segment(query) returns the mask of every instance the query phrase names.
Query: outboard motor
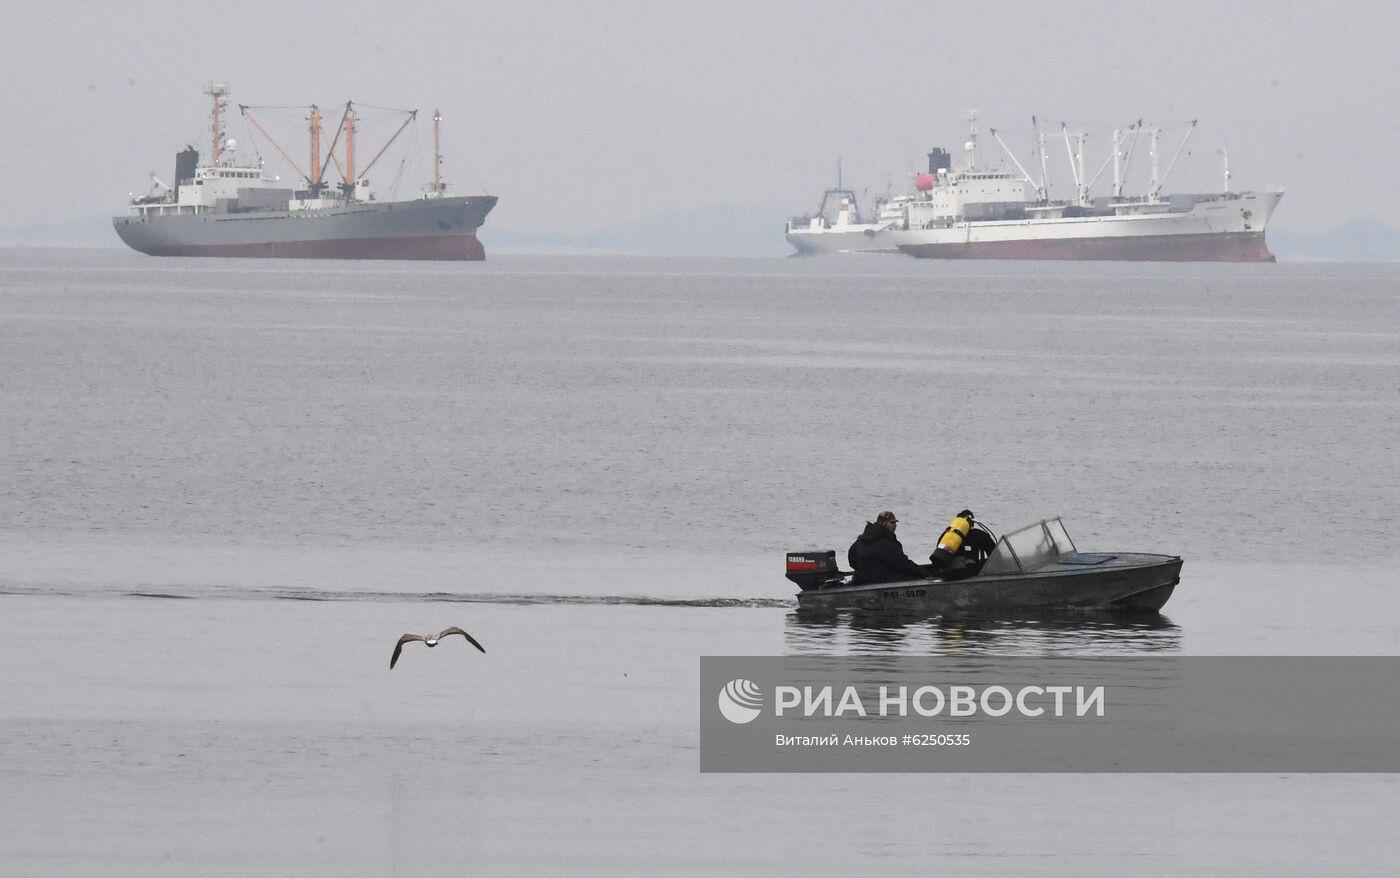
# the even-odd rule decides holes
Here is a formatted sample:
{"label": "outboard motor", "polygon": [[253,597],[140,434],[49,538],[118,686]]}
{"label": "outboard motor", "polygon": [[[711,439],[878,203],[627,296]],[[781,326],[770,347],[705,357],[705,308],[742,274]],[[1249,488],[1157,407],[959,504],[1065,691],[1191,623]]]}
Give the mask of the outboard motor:
{"label": "outboard motor", "polygon": [[837,566],[835,550],[811,550],[809,551],[789,552],[786,556],[786,578],[797,585],[804,591],[817,589],[828,583],[841,580],[843,575]]}

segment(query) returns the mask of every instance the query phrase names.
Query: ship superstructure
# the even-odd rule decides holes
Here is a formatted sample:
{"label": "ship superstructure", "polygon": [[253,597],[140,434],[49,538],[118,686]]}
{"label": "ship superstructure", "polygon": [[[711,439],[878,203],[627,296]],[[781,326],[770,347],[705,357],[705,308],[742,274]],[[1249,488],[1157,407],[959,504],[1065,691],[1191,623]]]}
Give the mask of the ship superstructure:
{"label": "ship superstructure", "polygon": [[[250,159],[238,152],[238,143],[225,135],[223,122],[230,88],[225,83],[208,83],[204,92],[212,98],[212,145],[209,161],[202,163],[195,147],[187,147],[176,155],[174,186],[155,181],[160,191],[132,199],[129,215],[114,218],[114,228],[123,241],[134,249],[149,255],[480,260],[486,254],[475,234],[498,199],[493,196],[449,196],[441,178],[440,113],[434,112],[434,178],[417,200],[379,201],[371,191],[367,174],[417,114],[411,110],[392,138],[363,167],[357,167],[357,110],[348,102],[332,135],[326,131],[318,106],[309,107],[309,170],[305,170],[261,125],[246,104],[238,108],[299,174],[294,186],[267,172],[261,159]],[[338,178],[333,183],[328,171],[334,164]]]}

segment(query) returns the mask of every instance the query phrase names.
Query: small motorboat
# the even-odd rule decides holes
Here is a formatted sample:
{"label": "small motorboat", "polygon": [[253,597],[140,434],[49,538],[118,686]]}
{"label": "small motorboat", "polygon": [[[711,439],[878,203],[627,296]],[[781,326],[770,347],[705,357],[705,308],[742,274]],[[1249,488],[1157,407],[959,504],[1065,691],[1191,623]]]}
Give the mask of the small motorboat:
{"label": "small motorboat", "polygon": [[1042,520],[994,539],[981,523],[975,523],[993,547],[984,558],[957,558],[954,564],[929,564],[927,579],[852,585],[853,572],[839,570],[834,550],[788,552],[786,577],[802,589],[796,597],[802,609],[848,609],[917,612],[950,615],[971,615],[1017,611],[1094,610],[1157,612],[1167,602],[1179,580],[1182,557],[1140,553],[1086,553],[1078,551],[1058,517]]}

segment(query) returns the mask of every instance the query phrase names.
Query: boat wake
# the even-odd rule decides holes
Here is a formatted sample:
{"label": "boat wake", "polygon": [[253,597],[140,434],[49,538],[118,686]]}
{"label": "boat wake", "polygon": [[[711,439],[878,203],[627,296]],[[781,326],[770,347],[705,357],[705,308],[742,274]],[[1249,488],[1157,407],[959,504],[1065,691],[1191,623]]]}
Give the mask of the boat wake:
{"label": "boat wake", "polygon": [[258,588],[214,586],[152,590],[73,588],[37,586],[31,587],[13,587],[0,585],[0,595],[46,596],[72,598],[210,599],[241,600],[280,600],[318,602],[410,603],[473,603],[515,605],[651,606],[667,607],[785,609],[796,607],[796,600],[783,598],[735,597],[677,598],[634,594],[622,595],[552,594],[490,592],[435,592],[340,590],[303,588]]}
{"label": "boat wake", "polygon": [[619,605],[726,608],[793,608],[797,601],[790,599],[716,597],[704,598],[674,598],[640,595],[580,595],[558,594],[405,592],[378,592],[303,590],[283,590],[269,595],[275,599],[313,601],[424,602],[446,602],[526,605]]}

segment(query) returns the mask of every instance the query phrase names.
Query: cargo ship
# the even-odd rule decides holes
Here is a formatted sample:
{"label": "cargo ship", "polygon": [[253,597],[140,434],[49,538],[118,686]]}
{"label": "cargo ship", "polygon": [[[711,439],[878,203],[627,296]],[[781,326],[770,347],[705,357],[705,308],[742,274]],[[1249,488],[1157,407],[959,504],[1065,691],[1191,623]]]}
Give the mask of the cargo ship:
{"label": "cargo ship", "polygon": [[[977,157],[978,125],[974,114],[962,168],[953,170],[951,153],[937,147],[929,153],[928,172],[917,174],[914,193],[887,202],[885,221],[865,234],[859,250],[874,251],[896,250],[920,258],[1266,262],[1276,261],[1265,243],[1265,229],[1283,194],[1279,191],[1231,192],[1226,153],[1225,188],[1219,193],[1163,195],[1163,185],[1195,126],[1193,122],[1164,173],[1158,171],[1160,129],[1144,127],[1140,122],[1114,132],[1112,156],[1091,177],[1086,171],[1083,132],[1074,133],[1061,124],[1075,189],[1074,198],[1053,200],[1049,196],[1045,133],[1037,132],[1041,164],[1039,180],[1026,171],[1000,137],[991,129],[1016,169],[980,166]],[[799,218],[787,223],[788,239],[801,253],[848,249],[849,236],[841,234],[838,222]],[[1150,139],[1151,172],[1144,194],[1124,195],[1128,165],[1140,138]],[[1114,170],[1111,195],[1094,196],[1091,191],[1111,162]]]}
{"label": "cargo ship", "polygon": [[[404,110],[406,118],[386,144],[361,169],[356,167],[357,110],[348,101],[333,133],[327,133],[318,106],[309,106],[310,138],[309,163],[305,172],[252,115],[250,106],[239,105],[240,111],[298,173],[297,185],[289,185],[265,170],[263,160],[240,155],[235,139],[225,137],[223,122],[230,91],[226,83],[207,83],[203,92],[213,98],[211,155],[205,163],[192,145],[177,153],[173,187],[153,178],[157,188],[147,195],[132,198],[129,214],[113,218],[116,234],[131,248],[153,256],[188,256],[420,260],[483,260],[486,253],[476,233],[498,200],[495,196],[449,196],[441,174],[440,132],[441,114],[433,112],[433,179],[414,200],[380,201],[369,189],[368,172],[418,113]],[[332,180],[328,173],[333,163],[339,180]]]}

